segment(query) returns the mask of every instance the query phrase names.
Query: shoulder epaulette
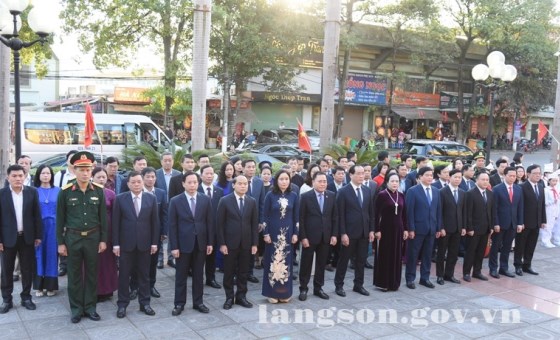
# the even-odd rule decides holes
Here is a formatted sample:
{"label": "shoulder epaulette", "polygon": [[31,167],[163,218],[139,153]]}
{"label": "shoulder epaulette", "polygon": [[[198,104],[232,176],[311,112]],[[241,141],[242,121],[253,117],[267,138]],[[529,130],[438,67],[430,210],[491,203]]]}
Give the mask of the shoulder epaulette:
{"label": "shoulder epaulette", "polygon": [[98,183],[92,182],[92,184],[102,189],[104,188],[104,186]]}
{"label": "shoulder epaulette", "polygon": [[73,183],[68,183],[65,185],[60,189],[65,190],[72,187],[73,185]]}

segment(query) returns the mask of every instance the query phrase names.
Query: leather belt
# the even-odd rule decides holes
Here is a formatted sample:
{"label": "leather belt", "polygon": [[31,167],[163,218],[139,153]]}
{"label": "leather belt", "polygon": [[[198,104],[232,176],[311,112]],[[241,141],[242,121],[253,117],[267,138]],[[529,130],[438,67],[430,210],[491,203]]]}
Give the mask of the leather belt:
{"label": "leather belt", "polygon": [[97,226],[93,228],[88,230],[80,230],[68,228],[66,228],[66,231],[71,233],[85,237],[98,231],[99,229]]}
{"label": "leather belt", "polygon": [[23,231],[19,231],[17,232],[18,236],[23,236],[24,232],[23,234]]}

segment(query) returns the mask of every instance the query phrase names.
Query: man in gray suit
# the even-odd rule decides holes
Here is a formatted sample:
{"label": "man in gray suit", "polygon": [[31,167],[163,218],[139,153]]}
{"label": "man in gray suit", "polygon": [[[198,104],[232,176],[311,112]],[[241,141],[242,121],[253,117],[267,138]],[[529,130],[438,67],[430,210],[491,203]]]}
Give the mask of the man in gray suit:
{"label": "man in gray suit", "polygon": [[[169,201],[168,193],[169,191],[169,184],[172,177],[182,173],[177,170],[173,169],[173,162],[174,164],[173,155],[171,152],[163,152],[160,159],[162,167],[155,172],[156,180],[155,187],[160,189],[164,191],[167,197],[167,201]],[[163,258],[164,258],[163,241],[167,239],[167,235],[163,235],[158,244],[158,256],[157,269],[164,269]],[[173,262],[173,256],[169,253],[168,257],[168,261]]]}

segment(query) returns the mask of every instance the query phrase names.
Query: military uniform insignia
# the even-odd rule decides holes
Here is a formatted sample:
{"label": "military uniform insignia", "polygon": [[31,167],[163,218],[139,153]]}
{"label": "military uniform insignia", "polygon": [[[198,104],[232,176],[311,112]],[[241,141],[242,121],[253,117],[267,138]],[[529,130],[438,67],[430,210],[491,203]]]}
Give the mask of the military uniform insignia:
{"label": "military uniform insignia", "polygon": [[63,190],[65,190],[73,186],[73,183],[68,183],[61,188]]}

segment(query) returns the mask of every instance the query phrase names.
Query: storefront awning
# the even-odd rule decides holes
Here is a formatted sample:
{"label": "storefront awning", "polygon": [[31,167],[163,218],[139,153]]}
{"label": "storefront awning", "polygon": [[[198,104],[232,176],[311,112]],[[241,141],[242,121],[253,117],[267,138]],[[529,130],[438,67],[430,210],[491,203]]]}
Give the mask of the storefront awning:
{"label": "storefront awning", "polygon": [[[438,108],[413,107],[392,107],[392,111],[396,114],[406,119],[413,120],[422,119],[426,119],[430,120],[439,121],[443,120],[442,114],[440,112]],[[448,117],[446,121],[455,121],[454,117]]]}
{"label": "storefront awning", "polygon": [[110,104],[112,105],[115,112],[137,113],[147,113],[151,112],[144,106],[146,105],[139,105],[119,104]]}

